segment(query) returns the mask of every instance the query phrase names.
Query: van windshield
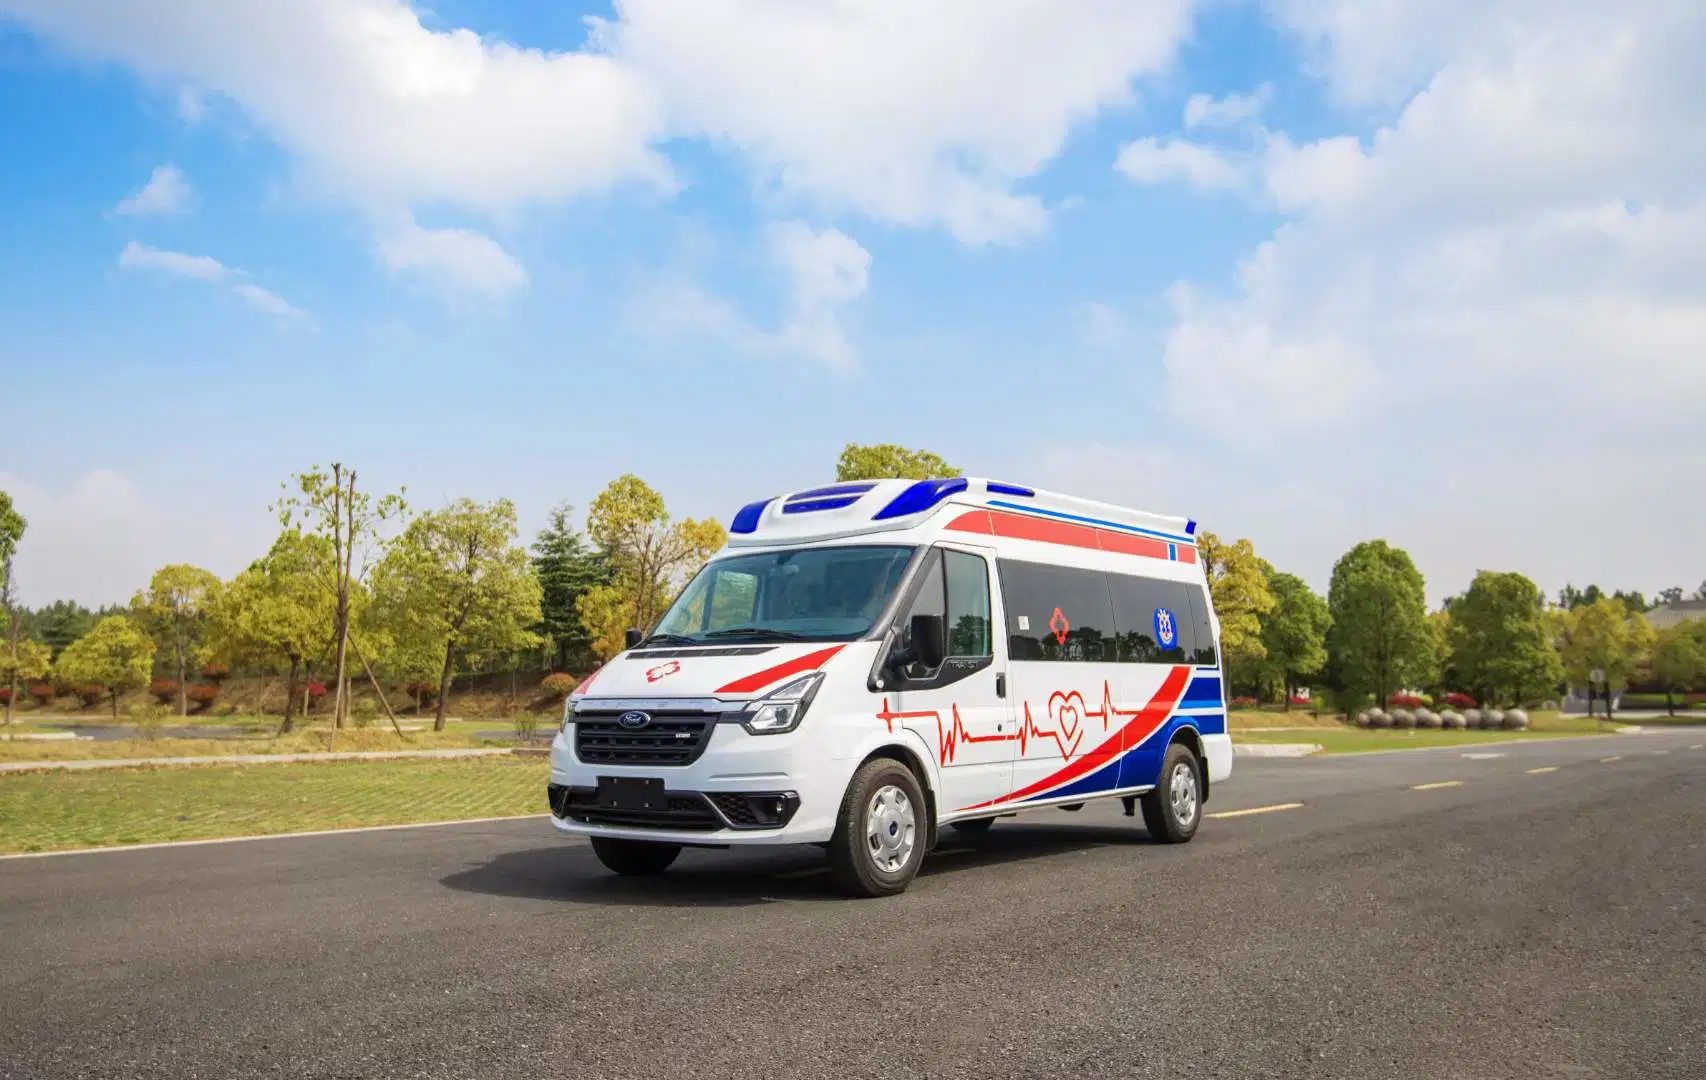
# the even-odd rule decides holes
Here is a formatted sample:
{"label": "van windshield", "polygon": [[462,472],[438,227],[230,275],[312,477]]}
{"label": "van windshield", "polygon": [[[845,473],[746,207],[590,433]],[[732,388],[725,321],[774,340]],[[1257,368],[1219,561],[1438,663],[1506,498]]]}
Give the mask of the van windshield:
{"label": "van windshield", "polygon": [[752,640],[854,640],[868,633],[895,592],[915,549],[909,546],[873,545],[824,547],[727,556],[710,562],[691,582],[660,622],[653,633],[709,642]]}

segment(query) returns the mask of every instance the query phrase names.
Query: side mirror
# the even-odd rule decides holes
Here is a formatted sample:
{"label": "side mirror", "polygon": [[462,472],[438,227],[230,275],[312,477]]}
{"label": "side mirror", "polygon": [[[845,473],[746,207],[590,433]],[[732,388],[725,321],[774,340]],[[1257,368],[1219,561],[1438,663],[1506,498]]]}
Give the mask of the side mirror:
{"label": "side mirror", "polygon": [[631,627],[625,630],[625,647],[631,649],[636,647],[645,639],[645,634],[640,629]]}
{"label": "side mirror", "polygon": [[940,615],[916,614],[910,619],[910,632],[913,657],[924,667],[934,669],[942,663],[946,654],[945,617]]}

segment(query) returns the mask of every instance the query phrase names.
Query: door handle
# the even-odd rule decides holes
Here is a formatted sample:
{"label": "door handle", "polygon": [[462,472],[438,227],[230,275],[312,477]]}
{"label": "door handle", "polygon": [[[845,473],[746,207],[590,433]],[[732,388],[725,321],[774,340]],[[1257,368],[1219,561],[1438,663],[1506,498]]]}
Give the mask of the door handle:
{"label": "door handle", "polygon": [[996,673],[996,692],[998,697],[1004,698],[1006,695],[1006,684],[1005,673]]}

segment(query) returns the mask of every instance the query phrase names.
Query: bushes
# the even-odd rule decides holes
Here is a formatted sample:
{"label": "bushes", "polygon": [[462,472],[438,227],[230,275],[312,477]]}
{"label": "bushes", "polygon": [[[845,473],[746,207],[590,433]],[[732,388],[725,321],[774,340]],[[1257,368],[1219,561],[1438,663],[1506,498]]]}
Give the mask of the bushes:
{"label": "bushes", "polygon": [[1258,702],[1255,697],[1233,697],[1230,702],[1231,706],[1239,708],[1257,708]]}
{"label": "bushes", "polygon": [[228,666],[214,661],[203,666],[200,673],[203,679],[216,685],[225,680],[230,674]]}
{"label": "bushes", "polygon": [[154,679],[150,685],[149,691],[159,703],[164,705],[175,703],[179,690],[179,684],[176,680],[168,679]]}
{"label": "bushes", "polygon": [[105,697],[107,692],[105,687],[100,684],[87,684],[78,687],[73,691],[84,708],[91,708],[99,704]]}
{"label": "bushes", "polygon": [[12,702],[13,694],[11,689],[7,687],[0,687],[0,707],[8,705]]}
{"label": "bushes", "polygon": [[1459,692],[1451,692],[1446,695],[1446,703],[1455,709],[1477,708],[1479,703],[1473,696]]}
{"label": "bushes", "polygon": [[1433,700],[1430,695],[1396,694],[1388,697],[1386,706],[1390,709],[1412,709],[1431,707]]}
{"label": "bushes", "polygon": [[541,692],[549,697],[559,699],[566,697],[578,686],[579,680],[567,673],[554,673],[545,677],[541,684]]}
{"label": "bushes", "polygon": [[50,683],[38,683],[29,687],[28,693],[38,706],[45,707],[51,704],[56,696],[56,689]]}
{"label": "bushes", "polygon": [[199,713],[209,711],[217,701],[219,690],[218,686],[207,683],[190,686],[186,692],[187,701],[195,707],[195,711]]}

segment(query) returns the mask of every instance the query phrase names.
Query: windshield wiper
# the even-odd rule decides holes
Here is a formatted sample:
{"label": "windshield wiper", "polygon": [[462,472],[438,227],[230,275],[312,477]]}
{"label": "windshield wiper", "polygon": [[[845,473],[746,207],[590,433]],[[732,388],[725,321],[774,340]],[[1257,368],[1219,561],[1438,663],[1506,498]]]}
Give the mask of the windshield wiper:
{"label": "windshield wiper", "polygon": [[682,635],[667,633],[660,633],[649,636],[640,644],[641,648],[655,644],[673,644],[693,646],[702,646],[704,642]]}
{"label": "windshield wiper", "polygon": [[705,638],[740,637],[750,637],[768,640],[787,641],[806,640],[802,635],[786,632],[764,627],[747,626],[729,628],[707,632]]}

